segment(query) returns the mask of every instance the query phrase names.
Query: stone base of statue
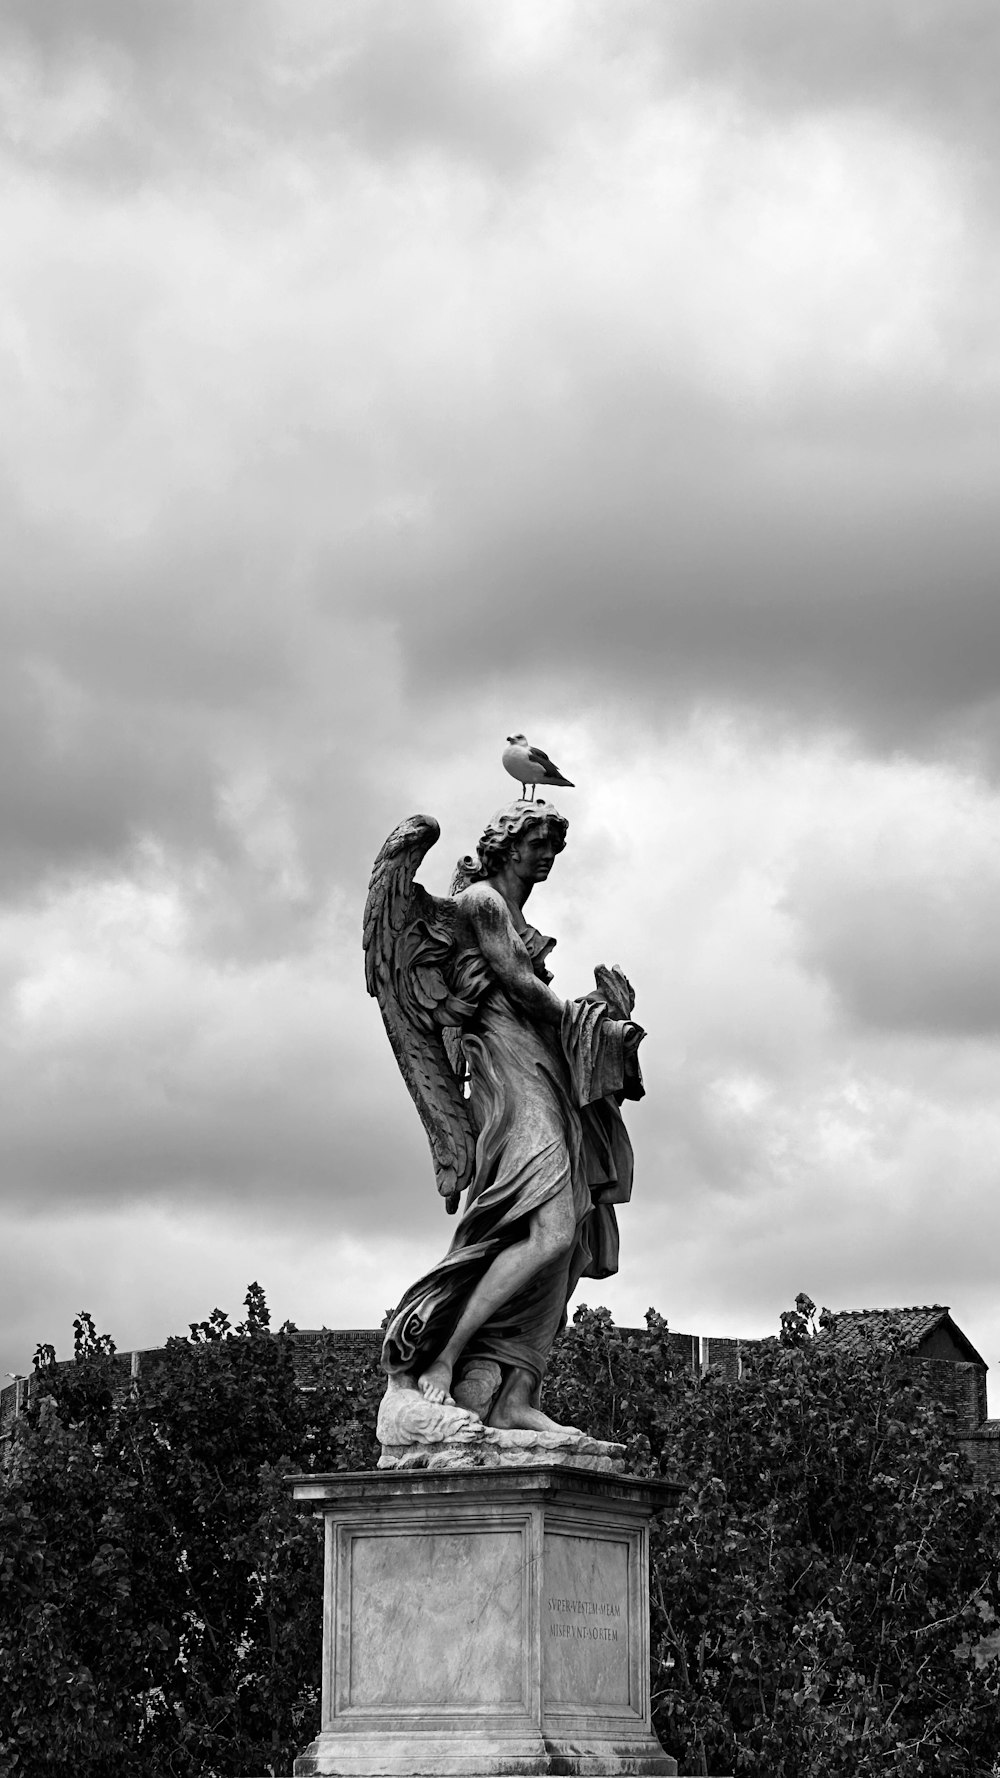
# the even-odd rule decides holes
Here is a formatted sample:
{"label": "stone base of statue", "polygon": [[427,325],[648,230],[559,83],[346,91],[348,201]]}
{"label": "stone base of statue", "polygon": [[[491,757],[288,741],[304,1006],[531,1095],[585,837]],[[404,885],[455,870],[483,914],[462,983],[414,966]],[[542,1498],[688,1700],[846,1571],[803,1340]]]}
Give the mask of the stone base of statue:
{"label": "stone base of statue", "polygon": [[653,1515],[676,1502],[681,1486],[576,1467],[539,1465],[517,1468],[399,1470],[295,1477],[294,1494],[326,1519],[321,1725],[317,1737],[294,1763],[299,1778],[480,1778],[500,1774],[665,1775],[678,1771],[651,1731],[649,1687],[648,1525]]}

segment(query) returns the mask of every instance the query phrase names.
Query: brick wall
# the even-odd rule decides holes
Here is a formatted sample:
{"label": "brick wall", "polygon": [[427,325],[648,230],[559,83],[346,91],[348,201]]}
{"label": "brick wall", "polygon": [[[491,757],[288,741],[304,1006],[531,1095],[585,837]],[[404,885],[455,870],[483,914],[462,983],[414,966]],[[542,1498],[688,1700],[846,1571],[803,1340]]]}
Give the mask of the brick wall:
{"label": "brick wall", "polygon": [[697,1374],[700,1367],[700,1342],[698,1336],[671,1331],[667,1335],[666,1339],[671,1375]]}
{"label": "brick wall", "polygon": [[728,1338],[711,1337],[702,1339],[702,1370],[713,1369],[720,1370],[727,1381],[738,1381],[741,1374],[743,1353],[755,1343]]}
{"label": "brick wall", "polygon": [[24,1379],[9,1383],[0,1392],[0,1436],[8,1436],[18,1413],[23,1410],[29,1380]]}
{"label": "brick wall", "polygon": [[970,1362],[958,1362],[941,1359],[924,1359],[914,1356],[901,1361],[906,1370],[913,1375],[927,1395],[940,1404],[946,1411],[957,1435],[971,1434],[986,1420],[986,1397],[985,1374],[981,1367]]}
{"label": "brick wall", "polygon": [[[738,1380],[742,1367],[742,1355],[759,1342],[726,1338],[704,1337],[670,1330],[666,1340],[670,1372],[674,1375],[688,1374],[698,1375],[710,1367],[721,1369],[728,1380]],[[644,1328],[621,1328],[622,1333],[643,1333]]]}
{"label": "brick wall", "polygon": [[968,1459],[979,1479],[1000,1482],[1000,1420],[986,1420],[971,1434],[957,1438],[958,1447]]}

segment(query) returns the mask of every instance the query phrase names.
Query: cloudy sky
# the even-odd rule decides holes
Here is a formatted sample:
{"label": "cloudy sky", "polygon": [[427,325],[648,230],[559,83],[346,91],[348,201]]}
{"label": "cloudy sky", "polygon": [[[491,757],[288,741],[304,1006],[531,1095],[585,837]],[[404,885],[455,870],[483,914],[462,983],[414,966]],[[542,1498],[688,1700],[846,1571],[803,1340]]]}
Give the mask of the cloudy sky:
{"label": "cloudy sky", "polygon": [[420,1127],[363,984],[359,924],[371,859],[395,821],[418,809],[442,821],[422,879],[437,892],[511,786],[498,764],[505,735],[523,729],[564,766],[571,843],[529,912],[558,938],[556,988],[582,994],[595,961],[621,961],[637,986],[648,1096],[632,1113],[638,1172],[618,1280],[585,1292],[631,1322],[652,1302],[684,1331],[763,1334],[800,1289],[832,1307],[943,1301],[992,1365],[1000,1364],[1000,501],[1000,227],[995,90],[1000,18],[992,1],[631,0],[7,0],[0,44],[3,272],[0,281],[0,833],[0,1372],[27,1370],[36,1340],[71,1350],[71,1317],[85,1306],[123,1348],[155,1344],[220,1304],[235,1315],[251,1278],[299,1325],[371,1326],[449,1237]]}

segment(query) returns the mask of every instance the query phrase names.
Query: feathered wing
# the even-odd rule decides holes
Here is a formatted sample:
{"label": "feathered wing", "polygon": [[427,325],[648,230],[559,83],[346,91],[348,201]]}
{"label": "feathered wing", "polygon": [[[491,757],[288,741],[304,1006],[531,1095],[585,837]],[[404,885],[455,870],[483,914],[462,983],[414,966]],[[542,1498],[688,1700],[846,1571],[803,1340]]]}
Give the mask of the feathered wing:
{"label": "feathered wing", "polygon": [[530,745],[527,750],[529,758],[532,764],[540,768],[545,774],[546,778],[559,785],[563,785],[567,787],[575,787],[572,782],[566,778],[550,758],[540,749]]}
{"label": "feathered wing", "polygon": [[364,917],[364,944],[368,993],[376,998],[400,1071],[417,1108],[429,1140],[438,1188],[451,1212],[458,1207],[458,1195],[472,1178],[475,1159],[475,1136],[461,1082],[461,1060],[454,1032],[474,1013],[477,995],[485,985],[474,968],[459,981],[456,953],[456,910],[454,902],[430,896],[414,879],[417,868],[439,836],[439,824],[431,817],[416,814],[400,824],[383,844],[373,867]]}

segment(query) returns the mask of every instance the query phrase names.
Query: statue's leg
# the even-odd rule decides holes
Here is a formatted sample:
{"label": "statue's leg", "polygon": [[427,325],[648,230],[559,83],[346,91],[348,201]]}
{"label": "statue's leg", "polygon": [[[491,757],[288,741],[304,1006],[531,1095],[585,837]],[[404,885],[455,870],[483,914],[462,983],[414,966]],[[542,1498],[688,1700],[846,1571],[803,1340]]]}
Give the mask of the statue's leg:
{"label": "statue's leg", "polygon": [[493,1407],[488,1423],[492,1427],[503,1430],[523,1430],[545,1432],[571,1432],[579,1429],[564,1427],[542,1412],[537,1405],[538,1383],[533,1373],[521,1367],[512,1367]]}
{"label": "statue's leg", "polygon": [[452,1395],[457,1405],[476,1414],[482,1421],[487,1422],[494,1402],[500,1390],[503,1380],[503,1373],[500,1365],[494,1360],[463,1356],[459,1361],[456,1377],[452,1384]]}
{"label": "statue's leg", "polygon": [[452,1372],[461,1352],[477,1330],[541,1269],[572,1249],[576,1239],[577,1223],[571,1183],[567,1180],[562,1189],[533,1213],[526,1238],[500,1252],[469,1295],[453,1333],[437,1358],[418,1379],[418,1386],[430,1400],[440,1402],[449,1400]]}

